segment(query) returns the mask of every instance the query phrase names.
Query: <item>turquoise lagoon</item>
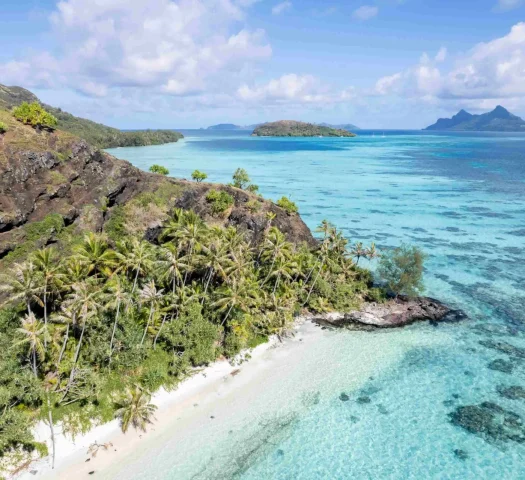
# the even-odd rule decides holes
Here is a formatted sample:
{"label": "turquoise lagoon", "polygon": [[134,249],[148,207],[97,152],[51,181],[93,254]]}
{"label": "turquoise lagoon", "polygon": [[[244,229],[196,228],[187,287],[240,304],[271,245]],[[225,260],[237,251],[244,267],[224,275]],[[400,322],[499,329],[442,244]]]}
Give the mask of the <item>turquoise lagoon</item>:
{"label": "turquoise lagoon", "polygon": [[471,319],[459,324],[415,325],[401,331],[359,332],[318,332],[314,342],[307,330],[289,343],[278,370],[261,378],[261,388],[204,408],[201,417],[165,435],[160,443],[113,470],[111,478],[202,479],[521,479],[525,478],[525,443],[471,433],[451,423],[450,416],[458,407],[491,402],[525,419],[525,399],[509,399],[500,394],[503,387],[525,386],[525,134],[428,134],[420,132],[388,132],[383,136],[364,131],[355,139],[290,139],[254,138],[243,132],[185,131],[186,139],[174,145],[114,149],[109,152],[146,170],[155,162],[168,167],[172,176],[189,178],[194,168],[207,172],[211,181],[228,182],[237,166],[246,168],[264,196],[274,199],[286,194],[296,201],[305,222],[312,228],[325,218],[338,225],[352,241],[375,242],[381,249],[407,242],[419,245],[427,252],[426,293],[464,310]]}

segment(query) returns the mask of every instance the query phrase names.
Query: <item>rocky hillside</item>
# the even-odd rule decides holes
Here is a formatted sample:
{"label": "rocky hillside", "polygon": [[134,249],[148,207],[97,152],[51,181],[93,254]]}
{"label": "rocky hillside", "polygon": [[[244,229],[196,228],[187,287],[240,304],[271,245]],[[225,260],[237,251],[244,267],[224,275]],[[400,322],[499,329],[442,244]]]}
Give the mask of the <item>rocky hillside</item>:
{"label": "rocky hillside", "polygon": [[259,126],[252,132],[254,136],[296,137],[313,137],[317,136],[330,137],[354,137],[356,135],[346,130],[336,129],[330,127],[308,123],[289,120],[283,120],[281,121],[266,123]]}
{"label": "rocky hillside", "polygon": [[94,146],[101,148],[107,148],[133,146],[153,145],[176,142],[184,136],[178,132],[170,130],[123,131],[85,119],[77,117],[60,109],[42,103],[32,92],[20,87],[8,87],[0,84],[0,109],[8,110],[25,102],[31,103],[36,102],[41,103],[45,109],[55,116],[58,120],[58,125],[61,130],[66,131],[84,139]]}
{"label": "rocky hillside", "polygon": [[[0,111],[0,122],[7,124],[8,131],[0,137],[0,266],[23,259],[28,252],[54,242],[70,243],[87,231],[106,231],[110,237],[116,240],[128,234],[144,235],[153,240],[168,212],[175,206],[196,211],[209,222],[222,225],[237,225],[247,230],[256,242],[267,224],[266,212],[273,211],[276,216],[273,222],[294,242],[314,242],[310,231],[297,215],[291,216],[274,204],[242,190],[223,185],[201,184],[169,178],[144,172],[131,165],[91,146],[85,141],[63,131],[39,132],[14,120],[8,111]],[[211,207],[206,200],[206,193],[211,189],[226,190],[236,201],[231,209],[219,218],[212,215]],[[251,200],[250,209],[246,204]]]}

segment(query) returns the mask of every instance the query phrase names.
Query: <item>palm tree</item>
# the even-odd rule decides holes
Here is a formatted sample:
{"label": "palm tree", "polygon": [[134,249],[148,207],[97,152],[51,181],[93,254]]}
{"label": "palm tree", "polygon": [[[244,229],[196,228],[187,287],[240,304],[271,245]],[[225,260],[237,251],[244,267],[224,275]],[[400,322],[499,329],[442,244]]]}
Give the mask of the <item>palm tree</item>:
{"label": "palm tree", "polygon": [[77,311],[74,305],[63,303],[60,308],[60,312],[52,316],[52,320],[66,325],[64,337],[57,362],[57,366],[56,367],[58,371],[66,349],[69,338],[70,328],[72,325],[76,327],[77,325]]}
{"label": "palm tree", "polygon": [[45,355],[45,348],[42,339],[46,334],[46,329],[42,322],[36,319],[35,315],[32,313],[28,313],[22,320],[21,327],[17,328],[17,332],[23,337],[16,345],[22,345],[27,344],[29,348],[29,352],[32,363],[32,367],[35,378],[38,376],[37,361],[37,357],[43,359]]}
{"label": "palm tree", "polygon": [[329,249],[328,244],[325,240],[321,245],[319,252],[319,267],[318,271],[309,291],[306,299],[303,306],[307,304],[319,277],[324,267],[328,260],[329,256]]}
{"label": "palm tree", "polygon": [[235,280],[231,283],[223,286],[217,290],[218,300],[213,305],[214,307],[218,307],[219,311],[226,312],[226,314],[221,324],[224,325],[229,317],[233,309],[236,308],[244,312],[248,312],[251,307],[255,304],[258,297],[258,291],[259,287],[256,282],[250,279],[244,279],[240,280]]}
{"label": "palm tree", "polygon": [[329,238],[331,234],[334,229],[334,225],[325,219],[321,221],[321,224],[316,228],[315,232],[323,233],[323,239],[325,240]]}
{"label": "palm tree", "polygon": [[2,275],[3,283],[0,287],[0,291],[6,292],[9,296],[9,302],[23,300],[27,308],[28,314],[32,314],[31,303],[34,302],[41,303],[39,296],[38,279],[39,273],[31,261],[20,264],[15,264],[8,275]]}
{"label": "palm tree", "polygon": [[128,388],[123,396],[117,403],[118,408],[115,413],[115,416],[120,419],[122,432],[126,433],[130,426],[145,432],[147,424],[151,424],[157,407],[150,402],[151,396],[149,393],[138,386],[132,388]]}
{"label": "palm tree", "polygon": [[122,269],[133,274],[134,276],[133,285],[131,293],[133,294],[137,286],[139,276],[144,276],[153,269],[155,262],[155,252],[152,246],[149,242],[133,238],[129,241],[125,241],[117,243],[118,257],[118,261]]}
{"label": "palm tree", "polygon": [[225,279],[227,275],[226,271],[231,264],[231,260],[228,256],[227,249],[220,239],[218,239],[208,245],[203,245],[202,250],[203,251],[202,258],[202,264],[206,269],[206,275],[204,276],[205,286],[203,301],[208,290],[210,283],[215,275],[218,274],[221,278]]}
{"label": "palm tree", "polygon": [[113,349],[113,344],[121,310],[122,303],[129,303],[131,295],[128,292],[127,286],[123,279],[119,275],[114,275],[108,280],[107,286],[110,294],[109,297],[109,301],[105,306],[106,309],[115,309],[115,315],[109,347],[109,364],[111,364]]}
{"label": "palm tree", "polygon": [[109,274],[111,270],[116,264],[116,256],[114,251],[110,249],[106,241],[99,235],[90,232],[85,236],[81,245],[77,247],[76,251],[78,259],[87,265],[90,272]]}
{"label": "palm tree", "polygon": [[140,297],[143,303],[150,303],[150,309],[148,318],[144,333],[141,340],[140,345],[143,345],[146,335],[154,315],[155,309],[162,298],[163,294],[163,290],[158,290],[156,287],[155,282],[152,280],[146,284],[140,292]]}
{"label": "palm tree", "polygon": [[77,312],[77,321],[82,324],[81,334],[74,354],[73,365],[68,383],[62,398],[62,400],[66,397],[70,389],[75,376],[75,372],[86,328],[91,319],[97,315],[97,313],[102,307],[103,294],[97,286],[86,281],[73,286],[73,291],[65,303]]}
{"label": "palm tree", "polygon": [[241,244],[230,252],[228,264],[225,269],[226,274],[225,279],[228,283],[234,280],[239,280],[246,276],[246,272],[252,269],[253,265],[252,254],[250,247],[246,244]]}
{"label": "palm tree", "polygon": [[[175,233],[175,237],[179,239],[188,253],[190,267],[191,269],[194,254],[199,252],[202,245],[202,241],[206,234],[207,233],[206,226],[201,218],[192,211],[186,212],[180,223],[180,228]],[[189,270],[186,270],[184,278],[184,283],[186,283]]]}
{"label": "palm tree", "polygon": [[357,260],[356,264],[358,264],[361,257],[365,256],[366,252],[362,242],[357,242],[353,247],[352,251],[352,255],[357,258]]}
{"label": "palm tree", "polygon": [[[41,274],[39,278],[42,284],[41,289],[43,296],[44,322],[46,330],[48,326],[48,294],[52,293],[53,289],[60,286],[63,276],[63,275],[60,271],[61,265],[55,260],[56,254],[53,247],[38,250],[32,254],[35,267]],[[44,342],[44,347],[47,348],[47,340],[45,337]]]}
{"label": "palm tree", "polygon": [[43,388],[46,394],[47,412],[48,416],[48,420],[50,431],[50,435],[52,447],[52,456],[51,454],[52,461],[51,465],[54,470],[55,462],[56,450],[54,429],[53,418],[52,414],[53,410],[51,399],[51,391],[57,382],[57,377],[55,373],[50,372],[46,376],[43,382]]}
{"label": "palm tree", "polygon": [[370,247],[367,250],[366,248],[365,256],[369,261],[373,260],[373,259],[381,256],[379,252],[377,251],[376,246],[374,242],[372,242]]}
{"label": "palm tree", "polygon": [[298,267],[297,263],[295,261],[289,260],[286,258],[280,258],[276,263],[274,268],[267,277],[267,281],[274,276],[276,280],[273,289],[273,294],[274,296],[279,285],[281,278],[284,278],[291,282],[292,280],[292,275],[297,271]]}
{"label": "palm tree", "polygon": [[161,254],[163,259],[159,262],[162,273],[162,278],[171,283],[172,287],[172,293],[174,293],[177,285],[182,285],[183,281],[183,272],[187,272],[190,268],[188,256],[183,256],[181,250],[178,245],[170,242],[170,243],[165,244],[161,251]]}
{"label": "palm tree", "polygon": [[88,277],[89,273],[89,265],[88,265],[78,257],[75,255],[68,258],[65,262],[63,266],[63,273],[64,275],[62,283],[66,290],[71,290],[74,284],[79,283],[83,281]]}
{"label": "palm tree", "polygon": [[293,245],[285,240],[286,238],[283,233],[279,231],[276,227],[272,227],[269,232],[266,238],[262,256],[264,261],[271,261],[271,264],[269,268],[269,273],[262,283],[263,285],[270,277],[274,269],[275,262],[279,259],[291,258]]}

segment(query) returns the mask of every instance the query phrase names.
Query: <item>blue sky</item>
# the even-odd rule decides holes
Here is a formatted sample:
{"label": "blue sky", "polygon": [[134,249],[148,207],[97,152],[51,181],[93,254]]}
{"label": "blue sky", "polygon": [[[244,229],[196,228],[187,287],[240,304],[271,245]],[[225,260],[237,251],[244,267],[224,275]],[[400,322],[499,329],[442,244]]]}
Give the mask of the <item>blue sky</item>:
{"label": "blue sky", "polygon": [[36,0],[3,0],[0,21],[0,83],[25,86],[39,95],[42,100],[79,115],[123,128],[162,127],[199,127],[221,122],[247,124],[284,118],[333,123],[354,123],[364,128],[421,128],[464,107],[476,114],[500,104],[525,117],[525,23],[525,0],[440,1],[436,0],[338,0],[322,2],[307,0]]}

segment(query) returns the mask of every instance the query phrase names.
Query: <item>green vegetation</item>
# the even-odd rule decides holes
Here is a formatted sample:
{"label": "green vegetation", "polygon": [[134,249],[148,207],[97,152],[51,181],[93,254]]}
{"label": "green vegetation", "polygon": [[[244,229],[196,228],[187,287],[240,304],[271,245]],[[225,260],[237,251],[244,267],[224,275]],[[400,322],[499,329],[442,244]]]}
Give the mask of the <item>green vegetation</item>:
{"label": "green vegetation", "polygon": [[238,168],[234,173],[232,179],[233,177],[233,181],[232,185],[237,188],[243,189],[247,187],[251,180],[246,170],[242,168]]}
{"label": "green vegetation", "polygon": [[261,209],[261,202],[256,199],[252,199],[245,203],[247,209],[252,213],[255,213]]}
{"label": "green vegetation", "polygon": [[7,132],[8,131],[8,127],[5,123],[1,122],[0,123],[0,134],[3,134]]}
{"label": "green vegetation", "polygon": [[312,137],[316,136],[333,137],[355,137],[356,135],[346,130],[336,129],[330,127],[295,121],[282,121],[266,123],[259,126],[253,131],[253,135],[258,136],[294,137]]}
{"label": "green vegetation", "polygon": [[[254,246],[235,228],[209,227],[192,211],[173,210],[164,224],[159,246],[153,245],[124,230],[125,236],[111,246],[103,236],[90,234],[77,244],[70,255],[59,254],[53,247],[35,251],[24,263],[16,264],[2,276],[0,284],[9,301],[0,312],[0,410],[0,444],[3,453],[42,451],[42,446],[34,443],[29,431],[37,420],[44,419],[51,430],[56,422],[61,422],[65,434],[73,436],[95,425],[119,418],[123,429],[145,428],[155,414],[149,393],[161,387],[172,388],[196,367],[210,363],[221,355],[233,357],[243,348],[257,345],[273,334],[283,335],[292,324],[294,314],[304,308],[315,311],[355,307],[371,292],[371,274],[354,264],[347,240],[327,221],[320,226],[323,237],[315,248],[289,243],[278,229],[270,226],[261,244]],[[45,231],[56,220],[53,216],[34,229],[30,238]],[[145,194],[133,207],[155,205]],[[54,228],[64,228],[57,217]]]}
{"label": "green vegetation", "polygon": [[14,117],[18,120],[27,125],[30,125],[36,128],[43,128],[52,130],[56,128],[58,123],[57,118],[48,112],[37,102],[30,103],[24,102],[22,104],[14,108],[12,112]]}
{"label": "green vegetation", "polygon": [[275,203],[280,207],[282,208],[290,215],[297,214],[299,210],[296,204],[287,197],[285,196],[284,196]]}
{"label": "green vegetation", "polygon": [[423,278],[425,254],[417,247],[403,244],[401,246],[388,251],[382,255],[378,269],[378,275],[386,284],[389,290],[397,296],[403,294],[410,296],[416,296],[424,290]]}
{"label": "green vegetation", "polygon": [[234,205],[234,199],[231,195],[224,191],[212,190],[207,193],[206,198],[207,202],[211,205],[213,215],[218,215],[223,213],[227,210]]}
{"label": "green vegetation", "polygon": [[194,170],[191,175],[192,179],[199,183],[208,178],[208,175],[205,173],[198,170]]}
{"label": "green vegetation", "polygon": [[149,169],[150,172],[166,176],[167,175],[169,174],[169,170],[165,167],[160,165],[154,164]]}

